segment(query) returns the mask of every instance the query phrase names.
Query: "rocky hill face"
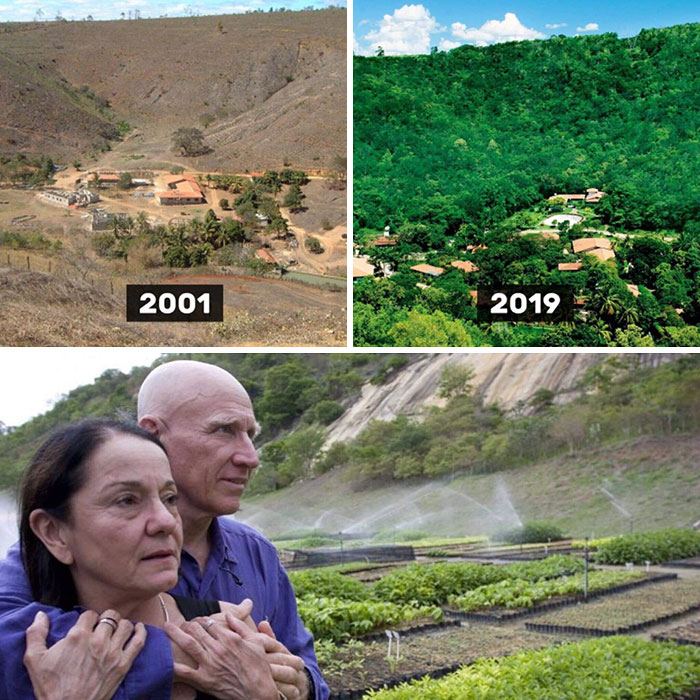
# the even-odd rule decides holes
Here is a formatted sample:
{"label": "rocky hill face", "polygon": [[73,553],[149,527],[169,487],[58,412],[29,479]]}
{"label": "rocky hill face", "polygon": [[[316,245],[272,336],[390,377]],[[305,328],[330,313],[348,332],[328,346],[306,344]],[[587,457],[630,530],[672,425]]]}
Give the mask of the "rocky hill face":
{"label": "rocky hill face", "polygon": [[[357,436],[372,419],[391,420],[400,414],[418,416],[429,405],[443,405],[444,401],[438,397],[438,385],[443,368],[451,364],[472,366],[474,373],[473,388],[484,397],[485,404],[497,403],[503,408],[508,409],[532,397],[538,389],[548,389],[556,394],[555,402],[563,403],[577,396],[575,387],[584,373],[610,355],[598,353],[453,353],[412,355],[413,360],[381,387],[368,383],[363,386],[361,397],[330,427],[327,444],[338,441],[345,441]],[[636,354],[641,365],[656,365],[674,359],[671,353]]]}
{"label": "rocky hill face", "polygon": [[[141,130],[148,141],[158,141],[168,153],[170,132],[181,126],[202,127],[214,152],[210,161],[231,167],[232,161],[247,161],[250,168],[282,166],[285,159],[300,167],[328,167],[335,153],[345,154],[346,11],[337,9],[321,11],[261,13],[223,16],[100,22],[66,22],[23,25],[0,35],[0,48],[35,71],[47,64],[73,87],[87,86],[101,99],[108,100],[115,114]],[[19,98],[19,109],[0,108],[0,122],[20,129],[29,117],[29,104]],[[211,167],[206,160],[198,164]]]}

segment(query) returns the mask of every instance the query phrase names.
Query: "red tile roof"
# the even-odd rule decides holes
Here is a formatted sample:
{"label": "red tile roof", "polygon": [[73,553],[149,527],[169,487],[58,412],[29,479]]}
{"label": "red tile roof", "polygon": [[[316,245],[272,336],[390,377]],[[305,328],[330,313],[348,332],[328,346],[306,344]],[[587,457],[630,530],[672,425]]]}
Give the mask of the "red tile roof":
{"label": "red tile roof", "polygon": [[270,252],[270,251],[264,248],[255,250],[257,256],[264,261],[271,264],[277,264],[278,261],[275,258]]}
{"label": "red tile roof", "polygon": [[586,251],[586,254],[592,255],[601,260],[604,261],[615,258],[615,254],[612,250],[600,248],[593,249],[595,250]]}
{"label": "red tile roof", "polygon": [[480,269],[470,261],[455,260],[450,263],[451,266],[461,270],[467,273],[475,272]]}
{"label": "red tile roof", "polygon": [[428,264],[418,264],[410,268],[411,270],[433,276],[439,276],[444,273],[444,269],[440,267],[433,266]]}
{"label": "red tile roof", "polygon": [[573,251],[576,253],[587,252],[597,248],[601,248],[610,250],[612,246],[609,240],[604,238],[582,238],[572,241]]}

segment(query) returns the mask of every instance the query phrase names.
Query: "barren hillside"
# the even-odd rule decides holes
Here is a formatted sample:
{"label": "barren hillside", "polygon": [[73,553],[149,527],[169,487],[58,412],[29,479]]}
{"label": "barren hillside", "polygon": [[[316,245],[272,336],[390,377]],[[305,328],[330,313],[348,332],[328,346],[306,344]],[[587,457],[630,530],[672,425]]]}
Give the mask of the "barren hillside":
{"label": "barren hillside", "polygon": [[[329,167],[335,154],[345,154],[346,89],[345,10],[262,13],[208,17],[3,25],[0,29],[0,50],[25,63],[30,74],[13,80],[0,70],[0,94],[14,95],[14,101],[0,101],[0,125],[3,129],[2,151],[8,150],[7,129],[26,129],[36,114],[35,106],[25,93],[6,93],[18,82],[23,84],[47,68],[75,88],[86,85],[100,98],[108,100],[116,116],[141,129],[145,146],[168,154],[170,132],[181,126],[202,126],[214,151],[210,157],[198,159],[198,166],[224,169],[280,167],[286,162],[306,169]],[[62,127],[49,111],[42,148],[50,151]],[[95,126],[85,124],[85,139],[92,134]]]}
{"label": "barren hillside", "polygon": [[64,82],[52,63],[39,63],[32,66],[0,49],[0,155],[24,152],[59,155],[87,150],[95,143],[114,136],[115,132],[114,126],[103,116],[99,115],[91,101],[70,87]]}

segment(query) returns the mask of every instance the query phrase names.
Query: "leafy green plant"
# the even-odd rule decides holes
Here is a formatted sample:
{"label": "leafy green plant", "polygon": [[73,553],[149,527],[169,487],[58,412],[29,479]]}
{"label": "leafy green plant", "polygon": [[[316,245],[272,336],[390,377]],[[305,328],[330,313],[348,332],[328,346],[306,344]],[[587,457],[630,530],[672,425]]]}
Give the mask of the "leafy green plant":
{"label": "leafy green plant", "polygon": [[313,595],[317,597],[326,597],[341,598],[347,600],[365,600],[369,598],[369,590],[360,582],[339,572],[326,569],[310,569],[308,570],[290,572],[289,577],[297,597],[303,597],[309,595]]}
{"label": "leafy green plant", "polygon": [[[494,607],[503,607],[508,609],[527,608],[556,596],[582,595],[584,586],[584,574],[576,575],[530,582],[521,579],[507,580],[477,588],[462,595],[451,598],[449,604],[464,612]],[[631,582],[644,576],[641,572],[613,571],[594,571],[589,573],[588,592],[594,592]]]}
{"label": "leafy green plant", "polygon": [[428,616],[437,621],[442,618],[442,610],[434,606],[415,607],[410,605],[398,605],[391,603],[365,600],[357,601],[328,597],[320,597],[308,594],[298,599],[298,611],[305,625],[316,638],[337,641],[350,637],[360,636],[382,628]]}
{"label": "leafy green plant", "polygon": [[597,562],[603,564],[616,564],[620,565],[630,562],[637,564],[642,564],[648,561],[655,564],[675,559],[693,557],[700,554],[700,532],[680,529],[667,529],[659,531],[646,533],[638,533],[617,537],[600,544],[596,557]]}
{"label": "leafy green plant", "polygon": [[424,605],[445,605],[450,598],[485,585],[507,580],[522,579],[528,581],[536,581],[576,573],[582,569],[583,563],[580,559],[557,555],[541,561],[495,566],[468,563],[442,562],[426,566],[412,565],[392,572],[378,581],[373,587],[374,595],[379,599],[401,604]]}
{"label": "leafy green plant", "polygon": [[564,539],[564,535],[559,527],[552,523],[540,521],[531,521],[524,524],[520,527],[498,533],[491,538],[495,541],[504,542],[512,544],[537,543],[544,543]]}
{"label": "leafy green plant", "polygon": [[550,700],[596,698],[647,700],[672,700],[700,686],[700,648],[648,641],[630,637],[610,637],[532,651],[526,651],[501,659],[483,659],[439,680],[426,679],[401,685],[394,689],[371,692],[366,696],[367,700],[529,700]]}

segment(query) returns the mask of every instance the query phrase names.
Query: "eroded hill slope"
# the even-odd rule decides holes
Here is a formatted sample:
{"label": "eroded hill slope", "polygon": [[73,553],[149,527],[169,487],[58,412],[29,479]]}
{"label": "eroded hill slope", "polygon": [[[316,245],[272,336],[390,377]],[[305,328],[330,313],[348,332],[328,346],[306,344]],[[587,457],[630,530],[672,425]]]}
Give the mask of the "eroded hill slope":
{"label": "eroded hill slope", "polygon": [[[322,11],[262,13],[224,16],[93,22],[66,22],[19,25],[0,35],[0,48],[35,71],[47,64],[72,86],[88,86],[99,98],[108,100],[115,114],[143,131],[147,142],[157,141],[165,154],[170,148],[170,132],[181,126],[207,126],[215,150],[210,159],[199,159],[199,165],[210,167],[223,162],[229,168],[245,159],[247,168],[282,166],[284,158],[299,167],[328,167],[335,153],[345,153],[345,10],[335,9]],[[0,123],[23,129],[30,117],[30,103],[21,99],[12,112],[0,106]],[[50,122],[45,130],[48,135],[58,131]]]}

